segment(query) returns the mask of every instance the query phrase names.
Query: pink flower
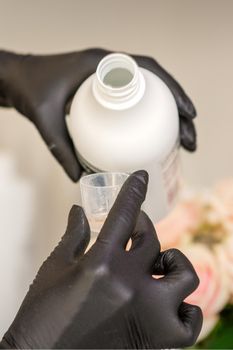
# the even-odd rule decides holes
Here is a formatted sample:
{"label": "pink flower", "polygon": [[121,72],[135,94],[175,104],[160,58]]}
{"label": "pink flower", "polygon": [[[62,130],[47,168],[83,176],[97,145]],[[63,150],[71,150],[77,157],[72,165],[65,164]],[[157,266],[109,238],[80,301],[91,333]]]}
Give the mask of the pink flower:
{"label": "pink flower", "polygon": [[229,279],[229,286],[231,295],[230,302],[233,303],[233,235],[232,235],[228,237],[220,247],[218,247],[217,252],[223,263],[225,268],[225,273],[228,275]]}
{"label": "pink flower", "polygon": [[186,301],[192,304],[195,304],[200,306],[203,312],[204,317],[209,317],[214,315],[221,311],[226,304],[229,298],[229,282],[228,278],[224,272],[224,267],[221,261],[218,256],[213,254],[208,248],[203,245],[199,244],[193,244],[181,250],[189,259],[193,265],[197,273],[200,280],[200,283],[196,291],[195,291],[188,297]]}
{"label": "pink flower", "polygon": [[200,280],[200,283],[198,287],[185,301],[191,304],[198,305],[202,310],[204,318],[203,321],[203,327],[200,335],[198,341],[202,340],[209,334],[216,324],[218,320],[218,314],[225,306],[229,298],[229,288],[228,279],[224,271],[224,267],[222,264],[220,259],[211,252],[208,248],[201,244],[191,244],[190,246],[186,247],[182,250],[192,263]]}
{"label": "pink flower", "polygon": [[213,191],[205,190],[187,197],[176,207],[168,217],[156,225],[156,230],[163,249],[173,247],[177,247],[182,250],[192,263],[200,279],[200,284],[196,291],[185,300],[189,303],[199,305],[203,312],[204,317],[203,328],[199,337],[199,341],[207,336],[216,324],[219,319],[219,313],[229,301],[233,303],[233,179],[222,181],[217,185]]}
{"label": "pink flower", "polygon": [[180,204],[176,206],[172,212],[164,219],[156,224],[156,231],[159,239],[161,243],[163,249],[165,249],[179,245],[184,235],[189,232],[196,229],[198,226],[202,216],[200,204],[196,201],[185,201]]}
{"label": "pink flower", "polygon": [[217,183],[214,189],[214,192],[222,204],[225,210],[225,213],[228,219],[230,219],[231,222],[233,222],[233,178],[227,178],[229,179],[225,179]]}

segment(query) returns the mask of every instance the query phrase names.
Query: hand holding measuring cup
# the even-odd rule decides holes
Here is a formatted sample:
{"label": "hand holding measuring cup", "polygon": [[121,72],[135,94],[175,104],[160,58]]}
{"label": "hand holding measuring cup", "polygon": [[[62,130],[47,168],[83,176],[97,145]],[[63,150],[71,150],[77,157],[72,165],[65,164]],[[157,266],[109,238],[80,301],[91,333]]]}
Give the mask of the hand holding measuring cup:
{"label": "hand holding measuring cup", "polygon": [[[153,224],[149,218],[140,208],[146,197],[148,177],[145,171],[138,171],[130,176],[122,188],[100,232],[97,240],[90,250],[85,253],[90,237],[90,230],[83,209],[75,205],[71,210],[66,232],[61,241],[43,264],[28,292],[12,324],[0,344],[0,348],[41,349],[113,349],[178,348],[190,346],[194,343],[201,329],[202,317],[200,309],[183,301],[198,286],[198,279],[191,264],[183,254],[174,248],[160,253],[160,246]],[[124,250],[130,237],[133,245],[129,251]],[[157,280],[151,276],[159,274],[163,276]]]}

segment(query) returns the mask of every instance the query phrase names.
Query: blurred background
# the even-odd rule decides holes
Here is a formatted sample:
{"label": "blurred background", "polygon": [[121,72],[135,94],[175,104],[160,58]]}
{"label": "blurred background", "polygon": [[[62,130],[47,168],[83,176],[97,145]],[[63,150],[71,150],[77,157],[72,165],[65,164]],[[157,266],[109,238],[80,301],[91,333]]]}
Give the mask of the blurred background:
{"label": "blurred background", "polygon": [[[233,49],[232,45],[233,31],[233,0],[117,0],[42,0],[38,1],[22,0],[0,0],[0,48],[23,53],[45,54],[50,53],[60,53],[92,47],[100,47],[132,53],[152,56],[178,80],[195,104],[198,114],[196,125],[198,133],[198,151],[193,155],[182,150],[182,164],[185,181],[192,187],[199,188],[210,186],[220,179],[233,175],[233,163],[231,158],[233,146],[232,130],[233,126]],[[37,131],[30,122],[13,110],[0,109],[0,271],[1,285],[0,308],[0,336],[5,331],[11,322],[37,270],[64,233],[69,210],[73,203],[80,203],[79,186],[71,182],[47,150]]]}

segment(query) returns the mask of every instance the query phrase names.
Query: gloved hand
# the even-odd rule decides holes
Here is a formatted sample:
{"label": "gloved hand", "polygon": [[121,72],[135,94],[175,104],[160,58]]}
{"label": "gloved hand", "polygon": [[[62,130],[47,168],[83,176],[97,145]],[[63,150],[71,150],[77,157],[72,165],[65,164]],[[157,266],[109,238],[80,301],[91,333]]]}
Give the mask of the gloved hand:
{"label": "gloved hand", "polygon": [[[70,212],[67,230],[60,243],[40,269],[12,325],[5,335],[1,346],[13,348],[119,348],[175,348],[192,345],[195,341],[201,328],[202,318],[199,308],[182,302],[198,286],[198,279],[190,262],[178,250],[171,250],[160,253],[160,246],[152,223],[145,213],[139,210],[145,198],[148,180],[147,172],[139,171],[129,177],[122,189],[96,241],[89,251],[84,254],[90,238],[89,226],[83,210],[75,205]],[[129,251],[124,250],[130,237],[133,245]],[[154,279],[151,274],[163,274],[162,279]]]}
{"label": "gloved hand", "polygon": [[[45,56],[27,55],[19,55],[4,51],[0,51],[0,106],[13,107],[33,122],[52,153],[65,170],[72,180],[77,181],[81,175],[82,169],[76,157],[71,140],[68,134],[65,122],[65,111],[76,91],[85,79],[95,72],[98,64],[101,59],[111,51],[101,49],[90,49],[72,53]],[[138,65],[151,71],[157,75],[165,82],[172,92],[174,96],[178,107],[180,118],[180,136],[183,147],[190,151],[196,150],[196,136],[193,122],[196,112],[194,107],[191,101],[182,88],[153,58],[142,56],[132,56],[137,61]]]}

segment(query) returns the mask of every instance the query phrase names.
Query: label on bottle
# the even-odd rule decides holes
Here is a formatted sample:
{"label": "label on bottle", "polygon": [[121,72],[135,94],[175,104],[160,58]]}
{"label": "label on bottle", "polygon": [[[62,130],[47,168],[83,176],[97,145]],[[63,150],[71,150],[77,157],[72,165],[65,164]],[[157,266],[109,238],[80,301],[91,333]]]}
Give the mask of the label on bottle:
{"label": "label on bottle", "polygon": [[179,146],[179,140],[177,140],[171,151],[167,157],[161,162],[163,182],[166,190],[167,200],[168,207],[171,208],[173,207],[176,201],[179,192],[181,180],[180,182],[180,167]]}

